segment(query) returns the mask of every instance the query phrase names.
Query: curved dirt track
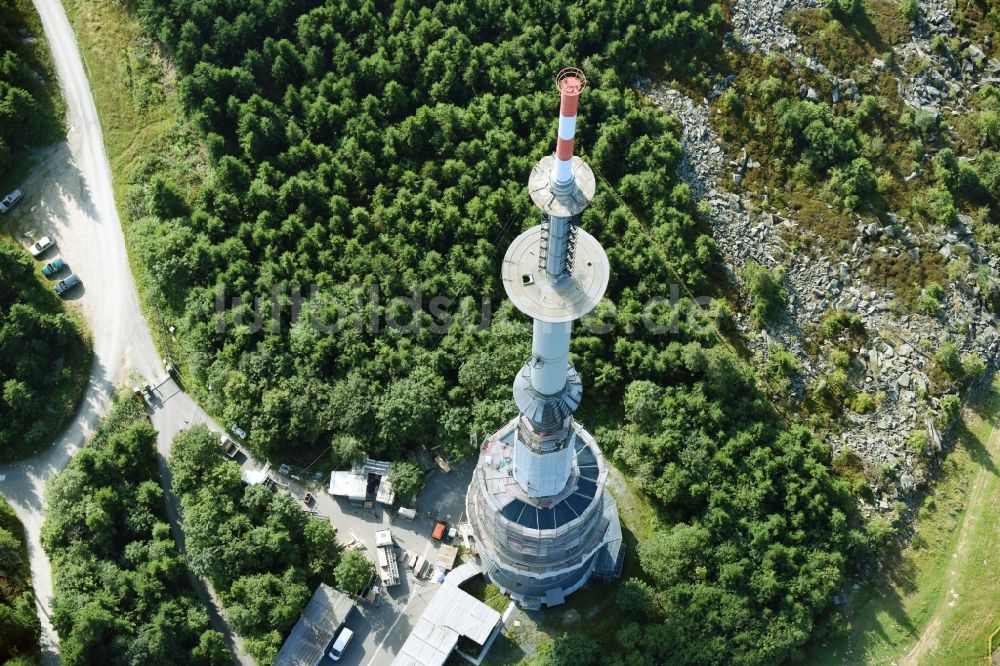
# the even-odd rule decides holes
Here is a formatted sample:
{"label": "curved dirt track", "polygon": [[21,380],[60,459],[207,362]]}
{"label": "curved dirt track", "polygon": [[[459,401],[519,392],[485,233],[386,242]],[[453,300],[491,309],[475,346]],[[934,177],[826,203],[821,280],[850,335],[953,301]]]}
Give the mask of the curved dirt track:
{"label": "curved dirt track", "polygon": [[[968,558],[981,555],[969,550],[970,535],[981,520],[989,520],[990,516],[984,514],[984,506],[988,501],[987,489],[992,476],[996,474],[995,470],[982,465],[977,471],[970,490],[958,537],[949,568],[949,581],[953,589],[963,593],[957,572],[961,571]],[[933,653],[939,646],[943,621],[952,608],[953,601],[949,602],[951,597],[943,594],[916,645],[900,660],[900,666],[917,666],[934,663]],[[1000,424],[994,426],[987,441],[987,453],[992,460],[1000,459]]]}
{"label": "curved dirt track", "polygon": [[68,109],[66,143],[47,150],[41,164],[23,186],[26,196],[13,218],[20,232],[51,233],[59,246],[47,256],[61,255],[84,282],[71,305],[85,317],[93,338],[94,360],[83,400],[72,422],[51,447],[27,460],[0,466],[0,493],[11,503],[28,532],[30,561],[36,598],[43,623],[42,650],[44,663],[58,663],[57,638],[48,620],[52,595],[51,567],[39,543],[45,483],[63,468],[101,420],[127,364],[130,371],[151,379],[164,372],[138,303],[112,189],[111,174],[97,113],[72,30],[59,0],[33,0],[49,42]]}

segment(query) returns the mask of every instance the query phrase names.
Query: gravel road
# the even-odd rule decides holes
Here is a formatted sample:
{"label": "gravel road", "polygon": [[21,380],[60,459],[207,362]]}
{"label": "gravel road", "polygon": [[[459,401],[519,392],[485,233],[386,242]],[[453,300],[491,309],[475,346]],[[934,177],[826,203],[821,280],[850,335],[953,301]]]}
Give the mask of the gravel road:
{"label": "gravel road", "polygon": [[113,194],[111,175],[98,116],[72,31],[59,0],[33,0],[49,42],[68,109],[66,142],[45,151],[40,166],[22,186],[26,194],[14,218],[19,239],[28,244],[28,236],[53,235],[59,246],[46,257],[63,256],[84,285],[73,295],[72,306],[83,315],[93,336],[94,360],[84,398],[73,421],[51,447],[26,461],[0,466],[0,493],[11,503],[28,532],[30,561],[36,597],[43,624],[42,645],[43,663],[58,663],[58,638],[48,620],[53,592],[50,565],[39,543],[46,480],[63,469],[108,409],[114,388],[127,372],[152,379],[164,372],[138,303]]}

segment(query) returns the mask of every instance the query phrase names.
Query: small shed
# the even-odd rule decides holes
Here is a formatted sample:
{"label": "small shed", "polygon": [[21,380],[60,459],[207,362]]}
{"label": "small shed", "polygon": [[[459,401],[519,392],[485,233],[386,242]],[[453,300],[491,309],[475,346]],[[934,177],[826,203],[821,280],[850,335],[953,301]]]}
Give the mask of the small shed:
{"label": "small shed", "polygon": [[282,646],[274,662],[274,666],[316,666],[322,659],[328,646],[342,625],[347,621],[355,606],[353,600],[347,595],[324,584],[320,584],[309,601],[299,619]]}
{"label": "small shed", "polygon": [[396,495],[387,476],[383,476],[377,488],[376,501],[382,504],[390,506],[394,504],[396,497]]}
{"label": "small shed", "polygon": [[447,571],[453,568],[458,554],[458,548],[455,546],[442,545],[439,549],[435,567]]}
{"label": "small shed", "polygon": [[329,491],[331,495],[344,497],[353,502],[369,502],[374,499],[380,503],[392,506],[395,501],[396,497],[388,478],[391,471],[391,463],[366,458],[363,462],[356,464],[348,471],[335,471],[331,473]]}
{"label": "small shed", "polygon": [[329,488],[330,495],[347,497],[350,501],[364,501],[366,496],[366,478],[350,471],[334,471],[331,475],[331,480]]}

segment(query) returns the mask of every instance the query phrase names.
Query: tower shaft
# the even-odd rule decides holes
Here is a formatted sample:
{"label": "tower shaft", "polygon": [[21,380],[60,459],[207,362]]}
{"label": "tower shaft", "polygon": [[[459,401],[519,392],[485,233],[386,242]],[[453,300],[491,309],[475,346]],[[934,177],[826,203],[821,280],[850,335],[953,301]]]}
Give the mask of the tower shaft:
{"label": "tower shaft", "polygon": [[572,269],[572,247],[575,229],[574,218],[549,215],[546,227],[547,239],[548,243],[545,260],[545,270],[552,281],[558,282],[568,277]]}
{"label": "tower shaft", "polygon": [[569,352],[572,326],[572,322],[552,323],[534,319],[533,324],[532,355],[533,366],[531,375],[532,387],[542,395],[554,395],[562,391],[566,384],[570,364],[568,356]]}
{"label": "tower shaft", "polygon": [[[572,473],[571,417],[580,400],[583,388],[569,360],[572,321],[584,315],[586,310],[573,308],[556,321],[525,308],[520,309],[533,317],[532,355],[515,381],[515,400],[523,413],[513,457],[514,475],[518,482],[531,497],[554,496],[564,488]],[[581,192],[576,179],[573,153],[579,96],[583,87],[583,76],[570,72],[558,80],[560,92],[560,113],[554,163],[550,166],[549,190],[556,200],[566,199],[572,202],[571,209],[551,204],[539,205],[547,219],[542,228],[540,245],[545,259],[538,263],[543,272],[537,277],[540,286],[557,292],[573,283],[573,265],[576,234],[575,220],[589,203],[592,193]],[[526,401],[522,385],[524,377],[528,378],[530,401]],[[577,169],[590,169],[577,158]]]}

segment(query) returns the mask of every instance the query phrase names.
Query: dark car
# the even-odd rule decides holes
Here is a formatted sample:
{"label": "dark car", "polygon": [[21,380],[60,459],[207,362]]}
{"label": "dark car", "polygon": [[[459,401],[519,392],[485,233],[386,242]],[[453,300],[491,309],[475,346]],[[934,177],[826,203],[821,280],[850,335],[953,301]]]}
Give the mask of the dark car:
{"label": "dark car", "polygon": [[66,265],[63,259],[60,257],[46,264],[41,270],[42,274],[47,277],[51,277],[63,269]]}
{"label": "dark car", "polygon": [[69,291],[82,284],[81,279],[75,274],[71,274],[71,275],[57,283],[54,288],[56,295],[63,296]]}

